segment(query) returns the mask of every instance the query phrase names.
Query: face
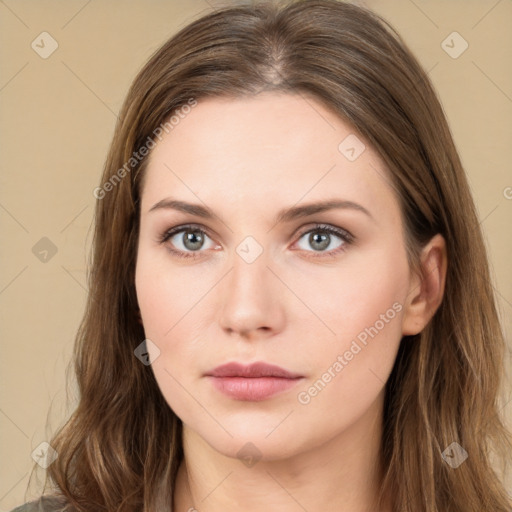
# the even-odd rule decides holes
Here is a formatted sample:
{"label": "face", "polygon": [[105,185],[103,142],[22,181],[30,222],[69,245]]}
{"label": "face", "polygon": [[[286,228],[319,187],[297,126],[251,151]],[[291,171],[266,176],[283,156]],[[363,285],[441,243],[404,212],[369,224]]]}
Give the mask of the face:
{"label": "face", "polygon": [[[248,99],[203,99],[153,148],[141,194],[141,219],[136,270],[136,290],[146,337],[158,348],[151,366],[162,394],[184,425],[221,453],[232,457],[250,440],[269,461],[311,449],[354,427],[382,401],[384,384],[390,374],[402,335],[402,324],[410,282],[399,204],[380,159],[366,141],[349,125],[309,96],[267,93]],[[250,368],[251,363],[264,363],[282,368],[287,374],[261,365]],[[239,367],[217,368],[228,363],[239,363]],[[326,208],[305,206],[337,203]],[[185,202],[198,207],[180,208]]]}

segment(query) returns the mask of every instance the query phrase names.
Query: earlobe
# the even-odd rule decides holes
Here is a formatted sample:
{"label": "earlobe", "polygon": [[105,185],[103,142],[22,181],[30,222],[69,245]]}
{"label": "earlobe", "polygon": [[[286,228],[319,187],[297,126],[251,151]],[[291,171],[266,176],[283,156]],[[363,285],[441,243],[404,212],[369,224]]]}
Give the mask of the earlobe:
{"label": "earlobe", "polygon": [[402,323],[402,335],[415,335],[422,331],[434,315],[442,301],[444,293],[448,261],[445,241],[441,234],[436,234],[423,249],[421,255],[421,275],[412,278]]}

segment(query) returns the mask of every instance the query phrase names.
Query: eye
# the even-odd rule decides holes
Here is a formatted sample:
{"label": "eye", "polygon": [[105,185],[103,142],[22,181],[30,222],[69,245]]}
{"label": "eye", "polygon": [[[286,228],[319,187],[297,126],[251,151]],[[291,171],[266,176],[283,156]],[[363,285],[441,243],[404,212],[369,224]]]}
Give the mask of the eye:
{"label": "eye", "polygon": [[[346,250],[346,245],[351,244],[354,240],[354,236],[345,230],[328,225],[319,224],[310,229],[302,233],[297,243],[300,249],[312,253],[318,253],[311,256],[315,257],[336,256],[341,252]],[[178,257],[189,258],[199,257],[202,249],[208,249],[219,248],[222,247],[214,243],[205,230],[198,226],[194,225],[187,225],[176,227],[166,231],[159,237],[159,243],[164,244],[169,242],[168,249]],[[299,243],[304,238],[306,242],[313,250],[306,248]],[[210,239],[210,247],[205,247],[205,240]],[[309,235],[306,240],[305,235]]]}
{"label": "eye", "polygon": [[[203,229],[197,226],[191,225],[186,225],[173,228],[163,233],[159,240],[162,245],[170,240],[171,243],[168,250],[180,257],[197,257],[194,253],[198,253],[202,249],[220,247],[214,243]],[[204,247],[207,237],[211,242],[210,247]]]}
{"label": "eye", "polygon": [[[320,253],[313,256],[335,256],[340,252],[346,250],[346,245],[351,243],[354,241],[354,237],[345,230],[328,225],[317,225],[314,228],[302,233],[301,237],[297,243],[301,249],[310,252]],[[314,250],[312,251],[306,247],[300,246],[299,242],[305,237],[306,244]]]}

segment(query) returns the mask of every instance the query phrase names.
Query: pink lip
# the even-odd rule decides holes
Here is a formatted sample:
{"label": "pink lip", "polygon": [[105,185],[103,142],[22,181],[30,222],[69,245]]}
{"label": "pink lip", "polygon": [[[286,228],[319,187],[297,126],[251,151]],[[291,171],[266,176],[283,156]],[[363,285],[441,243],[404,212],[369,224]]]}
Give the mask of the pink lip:
{"label": "pink lip", "polygon": [[291,388],[296,385],[303,376],[288,371],[280,367],[260,362],[249,365],[243,365],[239,363],[229,363],[218,367],[206,374],[213,384],[218,390],[234,399],[248,401],[259,401],[264,400],[276,394]]}

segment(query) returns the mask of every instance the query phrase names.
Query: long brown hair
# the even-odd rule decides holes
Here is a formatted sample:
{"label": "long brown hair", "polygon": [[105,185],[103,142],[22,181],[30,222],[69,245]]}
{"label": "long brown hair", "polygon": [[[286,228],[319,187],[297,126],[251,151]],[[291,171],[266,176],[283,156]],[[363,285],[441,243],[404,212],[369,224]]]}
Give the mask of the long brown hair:
{"label": "long brown hair", "polygon": [[[388,168],[390,182],[397,192],[402,212],[411,267],[417,269],[419,250],[434,234],[441,233],[447,242],[448,265],[444,300],[429,324],[419,335],[403,337],[393,372],[387,384],[383,425],[382,462],[385,469],[381,493],[392,497],[394,511],[455,512],[510,511],[511,502],[492,462],[510,450],[510,436],[499,416],[498,401],[503,368],[505,344],[496,309],[484,243],[467,180],[442,109],[428,77],[394,29],[376,14],[355,5],[329,0],[294,0],[219,9],[189,24],[159,48],[136,77],[122,108],[97,194],[88,302],[76,339],[74,362],[79,394],[78,407],[49,443],[60,455],[47,471],[47,482],[77,510],[96,512],[160,511],[170,509],[177,470],[182,458],[181,422],[165,402],[151,370],[133,355],[145,336],[139,320],[134,280],[139,225],[141,180],[148,157],[140,158],[139,148],[148,145],[172,114],[202,98],[251,96],[265,89],[311,96],[352,125],[376,150]],[[456,470],[446,463],[441,454],[456,441],[469,456]]]}

